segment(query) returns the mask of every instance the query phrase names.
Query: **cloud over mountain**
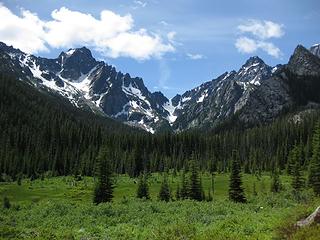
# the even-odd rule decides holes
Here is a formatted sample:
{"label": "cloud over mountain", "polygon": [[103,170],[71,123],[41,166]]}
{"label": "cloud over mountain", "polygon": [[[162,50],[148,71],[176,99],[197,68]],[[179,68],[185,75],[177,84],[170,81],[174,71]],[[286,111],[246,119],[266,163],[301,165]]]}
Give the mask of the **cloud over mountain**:
{"label": "cloud over mountain", "polygon": [[249,20],[247,22],[238,26],[237,28],[240,32],[242,36],[236,39],[235,45],[239,52],[244,53],[248,53],[250,54],[255,52],[260,49],[262,50],[271,56],[278,58],[282,55],[281,51],[276,45],[269,40],[272,38],[281,38],[284,34],[283,25],[271,21]]}
{"label": "cloud over mountain", "polygon": [[36,14],[26,10],[21,9],[21,16],[16,15],[3,5],[0,5],[0,20],[2,23],[0,27],[0,38],[5,42],[30,53],[35,53],[43,51],[48,51],[50,47],[55,48],[71,47],[75,46],[84,45],[90,46],[101,52],[104,56],[115,58],[122,56],[133,58],[139,60],[144,60],[156,57],[160,57],[167,52],[173,52],[175,49],[170,39],[165,39],[159,35],[142,28],[135,30],[133,17],[129,14],[122,16],[108,10],[101,11],[99,19],[89,14],[71,10],[65,7],[52,11],[51,16],[52,19],[48,21],[40,19]]}

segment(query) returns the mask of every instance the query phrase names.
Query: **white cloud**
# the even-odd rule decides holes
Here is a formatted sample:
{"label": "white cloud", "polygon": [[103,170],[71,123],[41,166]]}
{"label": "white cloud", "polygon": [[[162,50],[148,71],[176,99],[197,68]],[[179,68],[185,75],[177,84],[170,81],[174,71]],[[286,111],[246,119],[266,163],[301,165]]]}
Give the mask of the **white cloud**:
{"label": "white cloud", "polygon": [[187,57],[190,59],[195,60],[203,59],[205,57],[203,55],[199,54],[195,54],[187,53]]}
{"label": "white cloud", "polygon": [[237,39],[235,45],[239,52],[244,53],[252,53],[256,51],[257,49],[257,45],[255,40],[245,37],[241,37]]}
{"label": "white cloud", "polygon": [[245,37],[241,37],[237,39],[235,45],[239,52],[244,53],[253,53],[260,49],[264,51],[268,54],[276,58],[278,58],[282,55],[281,50],[272,43],[253,39]]}
{"label": "white cloud", "polygon": [[272,43],[270,42],[265,42],[262,41],[258,42],[258,47],[262,49],[262,50],[266,52],[270,55],[276,58],[280,58],[282,54],[281,50]]}
{"label": "white cloud", "polygon": [[269,21],[249,20],[244,24],[240,25],[239,24],[238,29],[243,33],[250,33],[258,38],[263,39],[275,38],[279,38],[283,36],[284,35],[283,26],[284,25]]}
{"label": "white cloud", "polygon": [[271,38],[281,38],[284,34],[283,25],[271,21],[249,20],[245,24],[239,25],[238,28],[241,34],[251,34],[251,37],[243,36],[239,37],[236,41],[235,45],[239,52],[244,53],[253,53],[258,50],[262,50],[271,56],[277,58],[281,57],[282,53],[281,50],[270,41]]}
{"label": "white cloud", "polygon": [[62,47],[67,48],[81,45],[85,45],[93,47],[107,56],[115,58],[122,56],[129,57],[140,60],[149,59],[153,57],[159,57],[168,52],[173,52],[175,49],[171,41],[165,43],[161,36],[149,32],[145,29],[134,29],[134,20],[130,14],[123,16],[118,15],[111,11],[105,10],[100,13],[100,18],[96,18],[89,14],[73,11],[63,7],[58,10],[54,10],[51,14],[52,20],[46,21],[39,19],[36,14],[30,12],[25,10],[21,10],[21,17],[14,14],[4,6],[0,5],[0,40],[19,48],[27,52],[32,53],[48,50],[48,47],[58,48]]}
{"label": "white cloud", "polygon": [[14,15],[10,10],[0,4],[0,40],[7,43],[20,48],[27,52],[31,52],[36,53],[40,51],[49,51],[45,44],[44,35],[45,35],[44,28],[44,23],[34,14],[28,11],[22,11],[21,17]]}

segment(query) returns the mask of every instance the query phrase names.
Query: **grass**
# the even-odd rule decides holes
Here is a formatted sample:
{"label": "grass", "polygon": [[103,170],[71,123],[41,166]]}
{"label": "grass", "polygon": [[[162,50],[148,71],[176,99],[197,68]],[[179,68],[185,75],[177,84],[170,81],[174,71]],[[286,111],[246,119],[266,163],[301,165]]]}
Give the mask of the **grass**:
{"label": "grass", "polygon": [[[0,183],[0,195],[2,199],[6,195],[10,200],[12,207],[8,209],[0,208],[0,238],[5,239],[171,239],[274,239],[289,236],[293,239],[308,239],[310,238],[296,238],[310,236],[310,232],[317,232],[319,227],[313,227],[297,231],[290,228],[295,221],[315,209],[319,199],[315,198],[310,191],[305,191],[299,199],[295,199],[290,192],[288,176],[281,176],[285,190],[278,194],[271,194],[269,190],[270,186],[270,177],[266,174],[259,181],[255,176],[244,175],[243,179],[247,197],[249,201],[248,204],[238,204],[228,201],[228,175],[220,174],[215,177],[215,185],[214,202],[174,201],[168,203],[156,201],[162,178],[159,174],[153,174],[149,181],[152,201],[139,200],[134,197],[137,186],[136,181],[126,176],[120,176],[116,178],[115,196],[112,203],[107,203],[96,206],[92,204],[92,191],[94,184],[93,178],[86,177],[81,181],[76,182],[72,177],[60,177],[34,181],[24,180],[20,186],[15,183]],[[203,174],[203,181],[205,192],[210,188],[211,178],[209,174]],[[169,180],[173,191],[179,182],[179,178],[170,176]],[[258,196],[252,195],[253,183],[255,183]]]}

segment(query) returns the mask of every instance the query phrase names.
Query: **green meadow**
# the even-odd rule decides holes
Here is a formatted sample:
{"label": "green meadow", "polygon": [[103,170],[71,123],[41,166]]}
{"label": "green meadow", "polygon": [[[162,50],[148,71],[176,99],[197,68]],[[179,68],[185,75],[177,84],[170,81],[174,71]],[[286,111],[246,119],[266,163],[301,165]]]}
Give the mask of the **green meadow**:
{"label": "green meadow", "polygon": [[[104,203],[97,205],[92,204],[94,181],[90,176],[76,182],[73,176],[39,179],[32,181],[23,179],[21,186],[17,182],[5,183],[0,183],[0,198],[8,197],[11,207],[7,209],[1,206],[0,211],[0,239],[171,239],[314,239],[318,239],[320,228],[316,225],[302,229],[295,229],[294,223],[312,212],[320,203],[320,199],[315,197],[311,190],[303,190],[299,196],[293,196],[290,184],[290,178],[286,176],[280,176],[283,188],[280,193],[270,193],[270,187],[271,177],[266,174],[261,177],[250,175],[243,175],[243,184],[248,202],[247,204],[232,203],[228,199],[229,174],[217,174],[214,179],[214,188],[213,201],[207,202],[199,202],[188,200],[175,200],[175,191],[180,180],[179,176],[169,175],[169,182],[173,198],[170,202],[160,202],[157,197],[163,177],[159,174],[152,174],[149,178],[149,184],[151,200],[144,200],[136,199],[137,179],[133,179],[123,175],[115,177],[114,200],[110,203]],[[206,194],[211,187],[211,175],[203,172],[202,177],[203,187]]]}

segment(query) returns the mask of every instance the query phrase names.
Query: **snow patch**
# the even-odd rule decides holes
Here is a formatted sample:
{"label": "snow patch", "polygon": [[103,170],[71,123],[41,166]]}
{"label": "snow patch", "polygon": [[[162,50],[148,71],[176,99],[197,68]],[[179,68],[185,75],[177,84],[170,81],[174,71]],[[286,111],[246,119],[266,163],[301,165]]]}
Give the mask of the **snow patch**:
{"label": "snow patch", "polygon": [[143,96],[140,90],[140,89],[137,88],[131,85],[133,84],[131,82],[128,87],[124,86],[124,84],[123,82],[122,89],[126,94],[133,96],[136,96],[137,97],[143,101],[148,105],[149,105],[150,108],[151,106],[151,105],[149,101],[147,100],[145,96]]}
{"label": "snow patch", "polygon": [[172,105],[172,101],[170,100],[164,104],[163,107],[169,114],[166,119],[168,120],[170,124],[174,123],[176,121],[177,117],[177,116],[174,115],[174,113],[175,109],[177,108]]}
{"label": "snow patch", "polygon": [[66,54],[68,57],[72,55],[76,50],[74,49],[70,49],[70,50],[66,52]]}
{"label": "snow patch", "polygon": [[272,68],[271,72],[274,73],[277,71],[278,67],[276,66],[277,67]]}
{"label": "snow patch", "polygon": [[[242,67],[241,70],[238,75],[245,75],[249,69],[250,69],[259,65],[259,63],[254,63],[248,66]],[[257,69],[254,69],[254,71],[257,71]]]}
{"label": "snow patch", "polygon": [[186,97],[182,98],[181,102],[183,103],[191,100],[191,97]]}

